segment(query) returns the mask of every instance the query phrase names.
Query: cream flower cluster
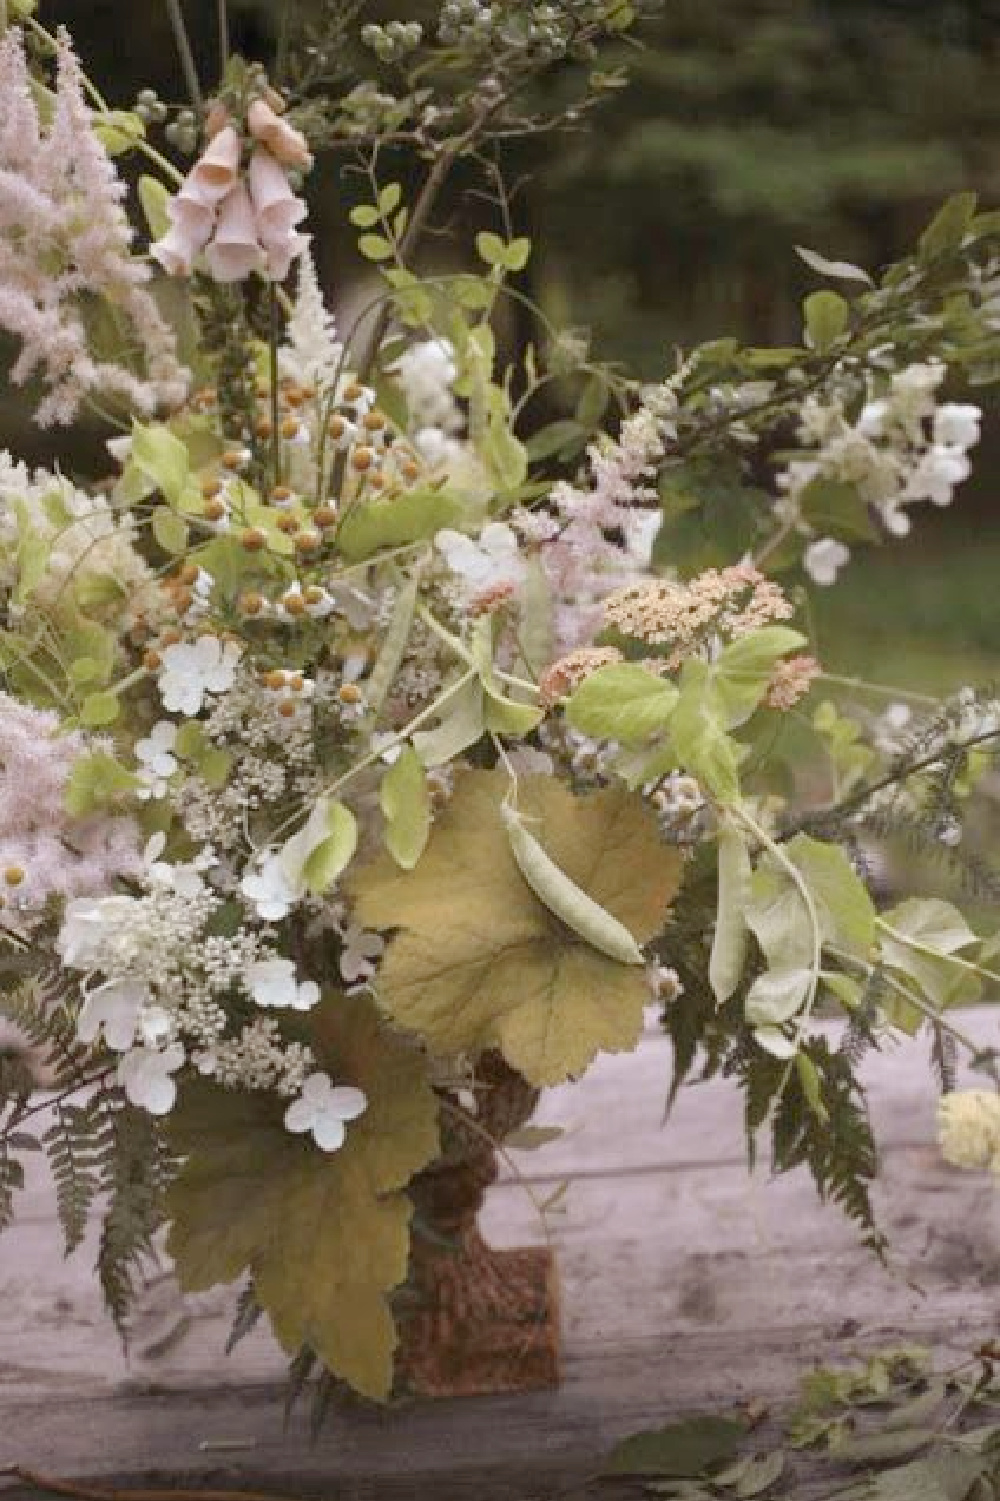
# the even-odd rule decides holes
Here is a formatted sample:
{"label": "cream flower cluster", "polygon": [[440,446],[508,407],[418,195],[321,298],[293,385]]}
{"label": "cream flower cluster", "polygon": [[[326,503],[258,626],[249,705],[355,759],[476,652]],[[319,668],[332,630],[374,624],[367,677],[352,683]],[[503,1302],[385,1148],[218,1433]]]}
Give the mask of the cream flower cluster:
{"label": "cream flower cluster", "polygon": [[938,1105],[938,1129],[941,1152],[947,1162],[965,1169],[987,1169],[1000,1174],[1000,1096],[996,1092],[983,1090],[962,1090],[945,1094]]}
{"label": "cream flower cluster", "polygon": [[168,207],[171,228],[151,248],[151,254],[170,276],[190,276],[202,251],[209,274],[220,283],[242,281],[255,272],[272,281],[283,281],[309,241],[296,227],[307,214],[306,204],[291,190],[287,168],[307,168],[312,160],[303,135],[278,116],[268,101],[260,97],[251,103],[246,120],[251,152],[244,171],[244,140],[236,126],[221,113],[215,118],[215,133]]}

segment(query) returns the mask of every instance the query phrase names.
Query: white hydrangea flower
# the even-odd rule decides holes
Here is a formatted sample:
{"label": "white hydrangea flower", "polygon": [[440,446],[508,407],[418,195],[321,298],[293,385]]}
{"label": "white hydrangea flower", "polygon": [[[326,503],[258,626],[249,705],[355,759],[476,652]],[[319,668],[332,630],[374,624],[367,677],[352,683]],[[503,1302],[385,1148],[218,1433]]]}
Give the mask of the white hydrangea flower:
{"label": "white hydrangea flower", "polygon": [[826,537],[810,543],[805,550],[803,558],[803,567],[812,580],[817,584],[823,586],[833,585],[841,568],[850,560],[850,550],[837,539]]}
{"label": "white hydrangea flower", "polygon": [[295,965],[291,960],[279,957],[253,962],[246,972],[246,982],[256,1004],[262,1007],[290,1008],[302,1011],[310,1010],[320,999],[320,986],[314,981],[298,982]]}
{"label": "white hydrangea flower", "polygon": [[215,635],[202,635],[194,643],[182,642],[164,648],[159,679],[159,688],[164,707],[170,712],[192,717],[200,712],[207,694],[223,693],[232,688],[241,649],[238,643],[221,641]]}
{"label": "white hydrangea flower", "polygon": [[179,1042],[161,1050],[143,1046],[125,1053],[119,1062],[118,1080],[130,1102],[154,1115],[162,1115],[169,1112],[176,1100],[177,1086],[172,1076],[185,1062],[185,1049]]}
{"label": "white hydrangea flower", "polygon": [[133,1047],[140,1022],[140,1015],[151,998],[149,986],[143,981],[125,979],[107,982],[87,994],[77,1019],[77,1036],[86,1046],[94,1043],[102,1032],[107,1046],[118,1052],[125,1052]]}
{"label": "white hydrangea flower", "polygon": [[345,1123],[357,1118],[367,1109],[368,1101],[364,1091],[351,1086],[335,1086],[327,1073],[316,1072],[309,1075],[303,1083],[300,1097],[291,1104],[285,1112],[284,1123],[287,1129],[294,1133],[311,1132],[317,1145],[327,1152],[337,1151],[343,1144],[346,1136]]}
{"label": "white hydrangea flower", "polygon": [[963,452],[956,448],[935,444],[923,455],[914,470],[907,487],[906,499],[917,500],[925,499],[942,508],[952,502],[954,488],[968,478],[971,471],[971,464]]}
{"label": "white hydrangea flower", "polygon": [[166,835],[160,832],[148,839],[143,856],[146,879],[150,887],[164,888],[184,897],[193,898],[202,894],[206,888],[202,873],[217,863],[214,853],[206,848],[193,861],[172,863],[158,859],[166,846]]}
{"label": "white hydrangea flower", "polygon": [[266,921],[278,921],[285,917],[302,895],[284,867],[279,853],[271,853],[263,859],[257,870],[244,875],[240,884],[242,893],[252,901],[260,918]]}
{"label": "white hydrangea flower", "polygon": [[945,1160],[958,1167],[969,1169],[988,1169],[1000,1174],[1000,1094],[985,1090],[963,1090],[945,1094],[938,1104],[938,1128],[940,1148]]}

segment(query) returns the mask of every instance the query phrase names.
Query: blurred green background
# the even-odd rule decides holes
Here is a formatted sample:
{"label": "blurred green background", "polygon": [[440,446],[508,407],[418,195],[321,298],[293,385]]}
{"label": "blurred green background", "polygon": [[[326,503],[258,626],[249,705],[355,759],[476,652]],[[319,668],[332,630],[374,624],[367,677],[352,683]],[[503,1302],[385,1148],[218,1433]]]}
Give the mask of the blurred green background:
{"label": "blurred green background", "polygon": [[[796,339],[800,297],[815,284],[791,248],[798,242],[873,267],[905,253],[937,203],[956,189],[974,187],[988,204],[1000,205],[1000,4],[995,0],[666,0],[660,18],[642,27],[643,49],[622,48],[632,84],[604,105],[588,129],[547,138],[510,155],[516,226],[536,239],[530,289],[557,319],[591,327],[595,352],[651,378],[665,371],[675,347],[728,333],[759,343]],[[949,513],[920,514],[914,536],[853,563],[838,585],[815,600],[815,624],[827,666],[904,684],[944,689],[991,678],[1000,638],[1000,540],[995,493],[1000,464],[1000,432],[989,423],[976,474]],[[168,98],[181,96],[165,5],[125,6],[118,0],[43,0],[42,19],[69,24],[95,76],[115,102],[128,103],[149,82]],[[341,202],[358,190],[331,164],[313,182],[321,268],[332,298],[357,274]],[[283,0],[230,0],[237,47],[266,59]],[[204,57],[213,57],[214,7],[210,0],[186,0],[186,14]],[[0,414],[0,443],[23,448],[30,434],[8,394]],[[394,4],[366,6],[361,19],[427,18],[430,6]],[[39,458],[54,451],[51,441],[30,439]]]}

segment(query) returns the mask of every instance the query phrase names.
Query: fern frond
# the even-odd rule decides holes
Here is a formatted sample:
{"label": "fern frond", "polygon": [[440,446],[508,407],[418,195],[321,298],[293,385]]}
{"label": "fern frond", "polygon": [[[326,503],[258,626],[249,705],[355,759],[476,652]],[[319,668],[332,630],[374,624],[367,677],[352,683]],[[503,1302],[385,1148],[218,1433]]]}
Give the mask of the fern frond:
{"label": "fern frond", "polygon": [[773,1165],[776,1172],[785,1172],[803,1163],[809,1167],[821,1198],[838,1205],[862,1232],[864,1242],[884,1261],[888,1242],[876,1222],[869,1189],[878,1171],[877,1153],[863,1090],[853,1074],[850,1062],[843,1054],[832,1050],[824,1037],[812,1037],[804,1049],[815,1068],[819,1081],[822,1114],[808,1101],[797,1070],[789,1078],[776,1108],[772,1126]]}
{"label": "fern frond", "polygon": [[130,1105],[117,1090],[107,1093],[105,1107],[109,1114],[109,1126],[101,1156],[101,1192],[107,1197],[98,1251],[97,1270],[105,1301],[123,1340],[127,1338],[127,1316],[135,1291],[135,1278],[145,1261],[153,1256],[153,1236],[164,1220],[164,1194],[173,1174],[174,1160],[155,1117]]}
{"label": "fern frond", "polygon": [[7,990],[0,990],[0,1014],[8,1019],[42,1055],[54,1076],[54,1086],[58,1090],[86,1082],[85,1066],[89,1053],[77,1040],[75,1016],[78,993],[77,983],[59,969],[53,968],[24,978]]}
{"label": "fern frond", "polygon": [[58,1217],[64,1238],[67,1256],[77,1248],[85,1236],[87,1219],[101,1186],[101,1150],[105,1142],[106,1123],[101,1093],[81,1104],[60,1101],[55,1105],[55,1120],[44,1134],[43,1141],[55,1184]]}

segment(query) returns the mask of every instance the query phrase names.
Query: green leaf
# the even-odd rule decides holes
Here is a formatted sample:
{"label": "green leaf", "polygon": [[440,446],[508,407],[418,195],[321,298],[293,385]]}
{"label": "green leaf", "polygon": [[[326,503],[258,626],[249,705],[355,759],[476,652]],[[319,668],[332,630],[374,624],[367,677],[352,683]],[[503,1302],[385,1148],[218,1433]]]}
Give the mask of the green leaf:
{"label": "green leaf", "polygon": [[790,652],[806,645],[806,639],[800,632],[784,626],[770,625],[737,638],[724,648],[711,668],[715,691],[726,712],[729,729],[744,722],[756,709],[770,682],[777,663]]}
{"label": "green leaf", "polygon": [[476,235],[475,242],[477,252],[482,260],[492,266],[504,266],[507,247],[503,239],[492,231],[481,231]]}
{"label": "green leaf", "polygon": [[143,121],[137,114],[122,110],[112,110],[95,113],[92,118],[92,130],[110,156],[114,157],[132,148],[145,139],[146,132]]}
{"label": "green leaf", "polygon": [[385,821],[385,844],[391,855],[402,868],[409,870],[416,865],[426,846],[431,826],[431,808],[424,766],[413,746],[406,746],[396,760],[384,773],[380,786],[380,804]]}
{"label": "green leaf", "polygon": [[726,712],[714,682],[709,664],[692,659],[685,663],[682,671],[680,693],[670,724],[671,738],[680,764],[692,775],[721,803],[734,803],[739,797],[739,754],[737,745],[726,732]]}
{"label": "green leaf", "polygon": [[[938,1011],[956,1004],[975,1002],[981,991],[981,983],[976,975],[949,961],[948,957],[976,943],[977,938],[958,909],[948,902],[937,898],[911,898],[883,915],[883,923],[900,935],[897,939],[880,925],[879,936],[883,964],[915,984],[919,993]],[[887,999],[886,1009],[896,1023],[912,1033],[923,1019],[918,1011],[901,1000]],[[923,953],[904,942],[908,938],[935,952]]]}
{"label": "green leaf", "polygon": [[561,457],[572,456],[582,448],[587,436],[587,430],[577,420],[561,419],[546,425],[535,432],[524,445],[527,456],[533,462],[539,462],[557,455]]}
{"label": "green leaf", "polygon": [[419,731],[412,736],[413,745],[425,766],[429,768],[450,762],[480,739],[485,731],[484,710],[484,695],[481,683],[472,677],[450,697],[443,708],[439,725],[431,731]]}
{"label": "green leaf", "polygon": [[156,540],[163,550],[171,554],[183,553],[188,544],[189,534],[188,525],[180,515],[164,506],[159,506],[154,509],[151,519],[151,530]]}
{"label": "green leaf", "polygon": [[366,696],[369,713],[375,718],[383,706],[405,654],[415,613],[420,584],[419,576],[414,574],[398,589],[388,627],[383,637],[375,663],[367,681]]}
{"label": "green leaf", "polygon": [[751,869],[749,856],[744,838],[729,822],[723,822],[718,835],[718,891],[716,920],[709,965],[709,981],[717,1002],[721,1005],[734,993],[742,977],[746,964],[749,932],[744,914],[750,891]]}
{"label": "green leaf", "polygon": [[601,1473],[605,1475],[650,1475],[681,1478],[694,1478],[713,1466],[724,1463],[736,1453],[747,1432],[743,1423],[713,1415],[696,1417],[626,1438],[614,1448],[602,1467]]}
{"label": "green leaf", "polygon": [[382,1399],[390,1393],[396,1332],[388,1298],[407,1275],[411,1203],[405,1191],[408,1182],[438,1152],[437,1106],[420,1052],[380,1022],[375,1006],[364,996],[337,994],[324,1001],[309,1016],[310,1041],[320,1064],[337,1082],[362,1088],[369,1102],[363,1116],[348,1125],[345,1143],[336,1153],[325,1153],[309,1139],[290,1134],[281,1122],[285,1104],[272,1095],[228,1090],[197,1079],[184,1086],[169,1123],[171,1144],[184,1163],[168,1194],[169,1248],[183,1289],[194,1292],[252,1274],[255,1297],[268,1314],[276,1339],[291,1354],[307,1344],[329,1370],[367,1397]]}
{"label": "green leaf", "polygon": [[139,180],[137,189],[141,207],[152,239],[157,240],[163,237],[168,232],[171,222],[167,207],[171,200],[171,193],[160,180],[148,175],[142,175]]}
{"label": "green leaf", "polygon": [[638,664],[619,663],[600,668],[577,687],[566,704],[566,716],[570,724],[581,733],[600,739],[614,739],[625,745],[638,744],[666,728],[680,693],[673,683],[657,676]]}
{"label": "green leaf", "polygon": [[64,796],[64,806],[72,817],[82,817],[127,799],[140,784],[139,780],[106,751],[96,751],[78,757],[71,768]]}
{"label": "green leaf", "polygon": [[337,534],[339,550],[348,562],[361,562],[383,549],[400,547],[416,541],[432,538],[438,531],[456,524],[462,517],[462,501],[447,490],[415,489],[390,499],[380,498],[354,505],[346,513]]}
{"label": "green leaf", "polygon": [[756,979],[747,995],[745,1010],[746,1021],[753,1026],[777,1026],[792,1019],[802,1008],[812,988],[813,974],[810,967],[789,969],[770,969]]}
{"label": "green leaf", "polygon": [[819,353],[826,353],[847,329],[850,315],[850,307],[846,300],[837,293],[827,290],[822,290],[811,294],[806,298],[803,305],[805,329],[814,350]]}
{"label": "green leaf", "polygon": [[390,259],[395,253],[393,243],[383,235],[367,233],[360,236],[358,240],[358,250],[367,259],[374,262],[378,262]]}
{"label": "green leaf", "polygon": [[794,247],[796,253],[804,263],[821,275],[834,279],[858,282],[871,286],[872,280],[869,274],[862,268],[849,262],[829,259],[815,251],[799,245]]}
{"label": "green leaf", "polygon": [[[630,1051],[639,1037],[648,988],[642,968],[609,958],[557,919],[527,884],[510,849],[502,808],[509,787],[506,772],[466,771],[458,774],[453,798],[438,816],[426,850],[415,870],[402,873],[387,855],[351,871],[347,883],[357,920],[367,927],[396,930],[376,977],[379,1003],[398,1026],[421,1037],[434,1052],[476,1054],[495,1047],[536,1086],[553,1084],[582,1072],[599,1051]],[[640,945],[661,932],[680,881],[681,859],[661,839],[656,819],[642,799],[615,787],[580,798],[549,777],[525,775],[518,783],[518,810],[555,865],[590,898],[625,926]],[[444,893],[448,920],[441,921]]]}
{"label": "green leaf", "polygon": [[868,505],[855,484],[822,478],[816,478],[806,485],[800,494],[799,503],[802,516],[818,534],[869,541],[877,538],[877,531],[871,520]]}
{"label": "green leaf", "polygon": [[115,722],[119,716],[121,708],[120,701],[116,694],[110,690],[91,694],[85,698],[79,716],[81,724],[88,728],[100,728]]}
{"label": "green leaf", "polygon": [[[822,941],[830,943],[867,962],[875,935],[875,910],[867,890],[842,849],[799,833],[783,850],[800,874],[812,897]],[[813,947],[812,931],[805,902],[789,872],[770,856],[763,856],[753,876],[746,919],[773,969],[787,969],[811,966]]]}
{"label": "green leaf", "polygon": [[508,271],[518,272],[524,269],[530,257],[532,247],[531,240],[526,237],[516,237],[507,244],[504,251],[503,264]]}
{"label": "green leaf", "polygon": [[514,490],[524,483],[528,472],[528,456],[524,445],[511,430],[504,415],[492,414],[486,431],[477,445],[480,456],[494,475],[501,490]]}
{"label": "green leaf", "polygon": [[504,1136],[503,1143],[506,1148],[522,1151],[530,1151],[537,1150],[565,1136],[565,1131],[562,1127],[530,1125],[520,1127]]}
{"label": "green leaf", "polygon": [[378,209],[383,216],[387,217],[397,208],[401,201],[402,195],[402,188],[398,182],[391,182],[382,187],[378,195]]}
{"label": "green leaf", "polygon": [[164,495],[172,506],[177,506],[186,487],[190,472],[190,461],[186,445],[164,426],[133,423],[130,464]]}
{"label": "green leaf", "polygon": [[331,801],[327,813],[327,836],[314,846],[306,858],[302,868],[307,889],[314,895],[321,895],[331,887],[353,858],[358,845],[358,828],[354,814],[340,801]]}
{"label": "green leaf", "polygon": [[371,228],[379,222],[380,217],[378,209],[373,205],[357,205],[349,211],[349,220],[354,226],[366,229]]}
{"label": "green leaf", "polygon": [[936,214],[921,235],[919,241],[919,259],[924,264],[928,264],[945,255],[960,249],[974,217],[977,204],[977,196],[974,192],[966,191],[957,194],[948,199]]}

